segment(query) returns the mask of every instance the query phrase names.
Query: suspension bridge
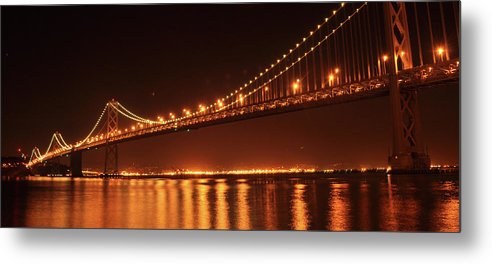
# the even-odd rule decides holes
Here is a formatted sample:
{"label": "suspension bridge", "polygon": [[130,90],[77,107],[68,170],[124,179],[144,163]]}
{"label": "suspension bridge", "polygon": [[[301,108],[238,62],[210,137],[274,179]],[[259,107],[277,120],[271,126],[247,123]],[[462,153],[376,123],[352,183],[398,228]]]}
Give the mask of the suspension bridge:
{"label": "suspension bridge", "polygon": [[[99,117],[86,137],[73,143],[67,143],[60,132],[54,132],[46,150],[42,153],[37,146],[32,150],[28,165],[32,167],[62,156],[69,156],[71,176],[82,176],[82,153],[97,148],[105,148],[105,162],[104,173],[108,175],[118,175],[118,143],[236,121],[330,105],[383,96],[389,96],[392,120],[392,150],[387,162],[393,170],[422,170],[430,168],[430,156],[424,151],[418,107],[418,90],[443,85],[458,84],[460,67],[459,54],[460,31],[459,2],[406,3],[400,2],[374,3],[354,3],[342,3],[317,25],[260,72],[242,85],[218,98],[209,98],[208,104],[201,104],[195,109],[187,109],[154,119],[146,118],[134,113],[113,98],[105,104]],[[119,126],[121,117],[130,120],[133,125],[123,128]]]}

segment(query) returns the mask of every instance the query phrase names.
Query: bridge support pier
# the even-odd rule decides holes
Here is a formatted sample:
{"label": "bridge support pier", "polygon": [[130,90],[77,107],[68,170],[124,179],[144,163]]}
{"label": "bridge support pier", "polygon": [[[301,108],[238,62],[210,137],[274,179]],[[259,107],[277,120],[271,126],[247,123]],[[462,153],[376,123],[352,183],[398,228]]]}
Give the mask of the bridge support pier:
{"label": "bridge support pier", "polygon": [[107,175],[117,175],[118,173],[118,151],[117,144],[113,144],[107,143],[106,148],[105,157],[105,161],[104,174]]}
{"label": "bridge support pier", "polygon": [[420,117],[418,106],[418,101],[417,90],[413,90],[401,91],[398,80],[398,71],[404,69],[413,68],[412,52],[406,13],[405,2],[385,2],[387,43],[390,51],[390,56],[388,62],[389,86],[390,100],[392,120],[393,142],[392,154],[388,158],[388,163],[393,171],[420,170],[426,170],[430,168],[430,158],[428,154],[424,152],[421,132]]}
{"label": "bridge support pier", "polygon": [[418,95],[416,90],[401,92],[397,83],[396,76],[392,77],[396,80],[391,80],[390,93],[390,99],[393,128],[393,146],[392,153],[388,158],[388,162],[392,170],[426,170],[430,168],[430,157],[424,150],[422,142],[420,115],[418,107]]}
{"label": "bridge support pier", "polygon": [[[107,138],[106,145],[105,160],[104,175],[118,175],[118,148],[116,143],[111,142]],[[119,103],[113,99],[108,103],[107,122],[106,124],[107,128],[107,137],[113,136],[118,134],[118,113],[117,108]]]}
{"label": "bridge support pier", "polygon": [[74,177],[79,177],[83,176],[82,171],[82,152],[80,151],[75,151],[70,154],[70,166],[71,176]]}

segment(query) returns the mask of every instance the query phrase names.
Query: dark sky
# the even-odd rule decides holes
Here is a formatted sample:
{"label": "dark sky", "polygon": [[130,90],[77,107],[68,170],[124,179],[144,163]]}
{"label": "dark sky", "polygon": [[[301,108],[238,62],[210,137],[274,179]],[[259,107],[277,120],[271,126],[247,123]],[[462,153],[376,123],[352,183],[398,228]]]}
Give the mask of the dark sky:
{"label": "dark sky", "polygon": [[[334,9],[334,4],[213,4],[205,5],[78,6],[2,7],[2,101],[1,123],[2,156],[13,155],[20,146],[27,154],[34,145],[45,149],[53,132],[60,131],[69,142],[82,139],[89,131],[107,101],[113,97],[139,115],[151,118],[213,100],[239,86],[291,47]],[[210,127],[190,132],[166,135],[120,144],[120,168],[131,166],[160,166],[165,168],[220,169],[304,165],[325,168],[331,167],[386,166],[390,139],[390,118],[388,97],[374,99]],[[435,88],[421,92],[420,99],[425,141],[434,164],[457,164],[459,149],[459,89],[455,86]],[[104,162],[101,151],[84,153],[84,166],[100,168]]]}

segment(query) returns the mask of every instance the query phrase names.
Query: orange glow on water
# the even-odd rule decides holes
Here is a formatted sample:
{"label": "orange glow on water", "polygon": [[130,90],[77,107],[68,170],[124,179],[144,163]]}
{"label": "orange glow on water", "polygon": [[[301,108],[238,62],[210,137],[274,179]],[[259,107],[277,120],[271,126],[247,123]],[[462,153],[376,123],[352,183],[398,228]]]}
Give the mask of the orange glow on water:
{"label": "orange glow on water", "polygon": [[[232,229],[247,230],[256,229],[277,230],[281,229],[298,230],[324,229],[333,231],[362,230],[410,231],[417,230],[457,232],[460,227],[458,183],[453,181],[427,183],[422,180],[403,179],[384,176],[384,181],[373,180],[368,176],[363,179],[332,179],[308,180],[295,176],[287,180],[274,180],[270,178],[241,178],[237,177],[223,178],[165,179],[114,179],[51,177],[29,177],[31,185],[48,192],[30,192],[8,204],[20,209],[22,218],[10,219],[17,225],[32,227],[141,228],[190,229]],[[422,192],[429,193],[424,198]],[[434,204],[430,208],[424,204]]]}
{"label": "orange glow on water", "polygon": [[304,198],[306,185],[302,184],[295,184],[293,191],[293,196],[291,208],[293,217],[292,220],[292,226],[294,230],[307,230],[309,226],[309,216],[307,206]]}

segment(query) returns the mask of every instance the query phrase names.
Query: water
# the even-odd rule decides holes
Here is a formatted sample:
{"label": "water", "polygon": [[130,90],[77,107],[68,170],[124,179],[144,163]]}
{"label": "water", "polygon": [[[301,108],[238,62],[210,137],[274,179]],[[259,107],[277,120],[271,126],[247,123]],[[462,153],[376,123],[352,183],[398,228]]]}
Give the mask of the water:
{"label": "water", "polygon": [[35,177],[4,179],[2,183],[2,226],[19,227],[90,228],[210,229],[257,230],[320,230],[343,231],[435,231],[456,232],[460,231],[459,218],[459,181],[457,175],[421,175],[417,176],[353,175],[304,177],[299,176],[280,178],[260,176],[237,176],[217,178],[187,179],[82,179]]}

